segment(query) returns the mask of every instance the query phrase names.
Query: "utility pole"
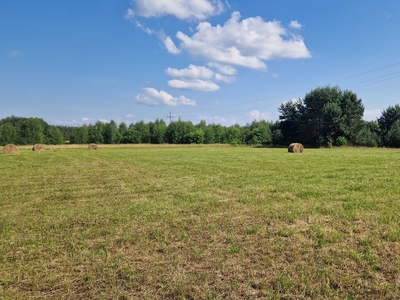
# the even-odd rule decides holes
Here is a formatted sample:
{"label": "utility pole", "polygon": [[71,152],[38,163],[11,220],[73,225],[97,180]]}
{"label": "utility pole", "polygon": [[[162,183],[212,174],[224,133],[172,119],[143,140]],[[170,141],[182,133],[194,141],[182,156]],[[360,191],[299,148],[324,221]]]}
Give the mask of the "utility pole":
{"label": "utility pole", "polygon": [[169,119],[169,123],[171,123],[171,120],[175,117],[171,115],[171,112],[169,112],[169,116],[166,117]]}

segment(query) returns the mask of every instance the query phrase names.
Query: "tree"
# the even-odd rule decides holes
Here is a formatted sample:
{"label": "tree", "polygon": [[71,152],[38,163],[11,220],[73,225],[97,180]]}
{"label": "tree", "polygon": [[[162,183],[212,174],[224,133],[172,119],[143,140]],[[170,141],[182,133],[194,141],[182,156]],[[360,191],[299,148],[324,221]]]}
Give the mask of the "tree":
{"label": "tree", "polygon": [[400,119],[399,119],[395,121],[390,128],[390,129],[387,134],[387,145],[390,147],[400,147]]}
{"label": "tree", "polygon": [[110,122],[105,125],[104,134],[104,143],[107,144],[119,144],[122,138],[119,132],[118,127],[114,120],[111,120]]}
{"label": "tree", "polygon": [[36,118],[27,118],[21,123],[19,133],[19,144],[25,145],[29,144],[44,143],[45,139],[44,132],[43,120]]}
{"label": "tree", "polygon": [[151,143],[156,144],[162,144],[166,142],[165,135],[168,127],[167,126],[164,120],[159,120],[158,117],[154,123],[149,123],[149,127],[151,139]]}
{"label": "tree", "polygon": [[82,126],[74,128],[71,133],[70,139],[70,143],[73,144],[87,144],[88,142],[89,136],[88,127],[86,124]]}
{"label": "tree", "polygon": [[17,140],[17,131],[15,127],[12,124],[8,123],[4,123],[4,124],[0,126],[0,145],[3,146],[7,144],[15,144]]}
{"label": "tree", "polygon": [[135,124],[135,128],[134,143],[150,143],[151,138],[150,131],[148,124],[144,123],[143,119]]}
{"label": "tree", "polygon": [[281,104],[279,110],[281,114],[280,118],[281,122],[281,130],[286,143],[297,141],[310,146],[328,146],[334,144],[341,144],[345,141],[351,144],[356,144],[356,139],[359,132],[363,127],[363,121],[364,107],[360,98],[359,100],[355,93],[347,90],[343,91],[337,86],[333,87],[327,86],[317,88],[306,94],[303,100],[291,101]]}
{"label": "tree", "polygon": [[[396,145],[400,142],[396,142],[395,138],[396,138],[397,125],[396,123],[400,118],[400,105],[396,104],[395,106],[390,106],[385,110],[382,112],[382,116],[378,119],[378,123],[381,130],[381,134],[383,146],[396,147],[398,147]],[[392,127],[394,127],[393,129],[392,131]],[[389,137],[389,133],[390,131],[390,135]]]}
{"label": "tree", "polygon": [[126,142],[125,137],[128,131],[128,129],[127,125],[123,122],[121,122],[118,127],[118,130],[121,138],[121,142],[123,143],[127,143],[127,140]]}
{"label": "tree", "polygon": [[235,125],[229,126],[226,132],[226,138],[228,143],[233,144],[242,144],[242,139],[241,132],[239,126]]}
{"label": "tree", "polygon": [[191,131],[188,135],[188,142],[191,144],[200,144],[204,143],[205,137],[205,135],[202,129],[200,128],[198,128],[193,131]]}
{"label": "tree", "polygon": [[65,141],[63,136],[61,132],[58,127],[54,126],[49,126],[48,131],[46,137],[46,144],[55,145],[63,144]]}
{"label": "tree", "polygon": [[106,126],[106,124],[100,121],[98,121],[93,125],[90,124],[88,127],[88,141],[89,143],[102,144],[104,143],[104,134]]}

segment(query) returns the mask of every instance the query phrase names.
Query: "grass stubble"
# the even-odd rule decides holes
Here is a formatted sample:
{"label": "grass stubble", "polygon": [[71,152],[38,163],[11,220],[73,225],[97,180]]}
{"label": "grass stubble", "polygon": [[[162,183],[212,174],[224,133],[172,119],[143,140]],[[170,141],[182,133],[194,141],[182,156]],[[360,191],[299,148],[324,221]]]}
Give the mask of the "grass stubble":
{"label": "grass stubble", "polygon": [[193,147],[103,147],[97,151],[89,151],[85,148],[55,147],[39,154],[23,148],[14,156],[0,154],[0,295],[5,299],[314,299],[398,299],[400,294],[400,197],[399,150],[342,148],[338,149],[309,149],[301,155],[287,153],[286,149],[205,146]]}

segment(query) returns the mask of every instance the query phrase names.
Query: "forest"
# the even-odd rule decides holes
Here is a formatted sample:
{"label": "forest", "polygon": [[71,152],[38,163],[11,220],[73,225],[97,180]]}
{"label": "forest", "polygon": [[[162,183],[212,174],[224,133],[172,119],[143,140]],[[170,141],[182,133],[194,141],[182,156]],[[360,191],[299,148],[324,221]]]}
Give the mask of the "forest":
{"label": "forest", "polygon": [[317,88],[306,94],[304,98],[293,101],[282,103],[278,109],[280,113],[278,121],[255,120],[243,126],[236,124],[228,127],[217,124],[208,124],[203,120],[196,124],[178,119],[167,124],[161,119],[146,123],[142,120],[128,125],[124,123],[117,124],[114,120],[106,123],[98,121],[93,124],[86,124],[76,127],[68,126],[50,125],[42,119],[33,117],[28,118],[14,116],[10,116],[0,120],[0,144],[32,145],[38,143],[53,145],[68,143],[73,144],[86,144],[90,143],[103,144],[136,144],[143,143],[162,144],[166,143],[175,144],[209,144],[220,143],[238,145],[285,146],[293,142],[299,142],[309,147],[356,146],[379,147],[400,147],[400,105],[389,106],[376,121],[363,121],[364,109],[362,101],[356,94],[349,90],[342,90],[337,86],[326,86]]}

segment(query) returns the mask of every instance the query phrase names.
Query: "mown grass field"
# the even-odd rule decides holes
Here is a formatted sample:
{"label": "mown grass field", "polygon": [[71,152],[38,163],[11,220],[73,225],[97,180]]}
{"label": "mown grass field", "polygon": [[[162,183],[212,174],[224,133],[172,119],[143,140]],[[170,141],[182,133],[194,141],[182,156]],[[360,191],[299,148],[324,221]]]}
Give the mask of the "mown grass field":
{"label": "mown grass field", "polygon": [[142,146],[138,147],[101,147],[96,151],[89,151],[85,148],[60,147],[38,153],[22,147],[16,155],[0,155],[0,298],[9,299],[400,299],[400,151],[385,149],[308,149],[302,154],[289,154],[286,149],[268,149],[244,147],[199,146]]}

